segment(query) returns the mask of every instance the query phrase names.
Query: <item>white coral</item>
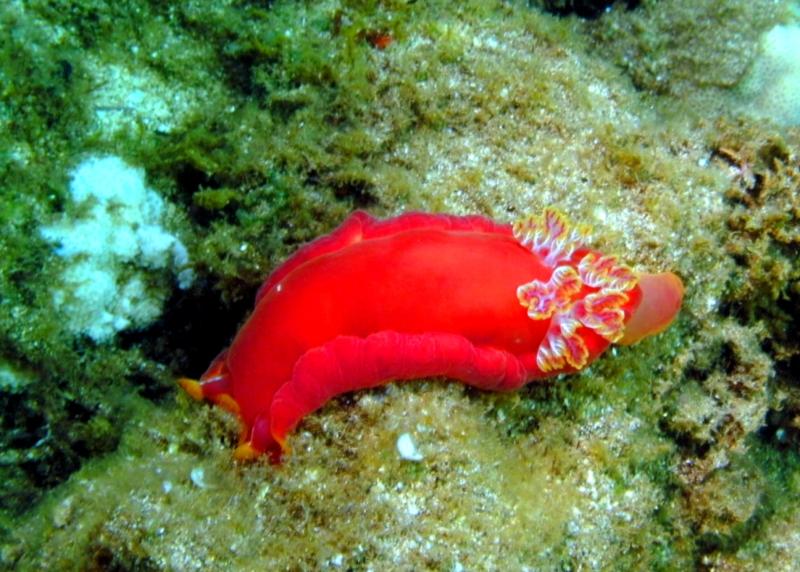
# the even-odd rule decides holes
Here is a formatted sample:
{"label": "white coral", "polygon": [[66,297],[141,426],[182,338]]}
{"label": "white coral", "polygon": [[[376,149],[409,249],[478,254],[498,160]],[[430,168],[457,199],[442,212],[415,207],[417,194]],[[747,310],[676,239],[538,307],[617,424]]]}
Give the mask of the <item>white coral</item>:
{"label": "white coral", "polygon": [[70,195],[75,205],[85,210],[85,215],[76,219],[64,218],[55,224],[41,228],[41,236],[57,244],[56,253],[71,262],[62,277],[63,283],[53,291],[54,304],[68,319],[68,328],[73,332],[87,335],[97,342],[109,341],[118,332],[131,327],[142,327],[156,319],[160,313],[165,293],[162,289],[149,287],[154,280],[147,280],[155,271],[172,270],[177,272],[179,285],[186,288],[191,282],[192,276],[186,249],[179,239],[161,226],[165,208],[163,198],[145,186],[144,170],[131,167],[116,156],[90,157],[77,166],[71,174]]}
{"label": "white coral", "polygon": [[745,98],[749,100],[750,105],[748,109],[753,115],[770,118],[780,124],[791,126],[800,125],[800,25],[777,25],[763,36],[761,54],[754,62],[751,70],[743,85]]}

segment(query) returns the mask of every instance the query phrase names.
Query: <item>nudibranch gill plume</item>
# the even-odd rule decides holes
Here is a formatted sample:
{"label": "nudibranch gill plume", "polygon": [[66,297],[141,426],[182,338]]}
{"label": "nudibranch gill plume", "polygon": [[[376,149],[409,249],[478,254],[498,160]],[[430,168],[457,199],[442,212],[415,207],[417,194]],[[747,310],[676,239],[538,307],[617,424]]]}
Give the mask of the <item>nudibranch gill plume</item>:
{"label": "nudibranch gill plume", "polygon": [[243,431],[234,457],[246,460],[265,453],[276,463],[287,449],[286,438],[302,419],[336,395],[401,380],[442,376],[486,390],[513,390],[533,380],[580,370],[599,356],[611,343],[631,344],[668,327],[679,311],[683,296],[683,282],[673,273],[642,274],[588,246],[588,228],[571,226],[559,212],[546,208],[542,214],[504,225],[481,216],[410,213],[382,220],[357,210],[331,233],[304,246],[269,275],[256,296],[255,308],[227,350],[222,352],[198,381],[182,377],[178,383],[194,398],[210,400],[238,415]]}

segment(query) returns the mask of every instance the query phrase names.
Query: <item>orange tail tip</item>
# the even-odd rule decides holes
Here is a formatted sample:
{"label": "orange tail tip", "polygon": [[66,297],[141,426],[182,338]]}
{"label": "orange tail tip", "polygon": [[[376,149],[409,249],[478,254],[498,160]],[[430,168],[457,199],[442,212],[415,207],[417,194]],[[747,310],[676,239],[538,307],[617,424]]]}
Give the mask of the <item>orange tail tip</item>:
{"label": "orange tail tip", "polygon": [[282,456],[291,454],[291,449],[288,444],[286,437],[281,438],[276,436],[275,438],[278,446],[273,453],[272,451],[271,458],[277,456],[277,459],[280,460]]}
{"label": "orange tail tip", "polygon": [[233,457],[236,461],[247,462],[257,459],[262,453],[254,447],[251,441],[245,441],[238,445],[233,452]]}
{"label": "orange tail tip", "polygon": [[659,333],[668,327],[677,315],[682,303],[684,292],[684,285],[678,276],[670,272],[656,274],[643,274],[639,276],[639,283],[642,293],[642,300],[625,326],[624,336],[618,342],[624,345],[634,344],[645,337]]}
{"label": "orange tail tip", "polygon": [[202,384],[198,381],[190,378],[182,377],[177,380],[177,382],[181,388],[191,397],[196,400],[203,400],[204,396],[203,393]]}
{"label": "orange tail tip", "polygon": [[289,454],[290,450],[286,442],[286,435],[273,435],[269,418],[265,415],[258,415],[251,428],[243,423],[239,444],[234,452],[234,459],[238,461],[252,461],[265,454],[272,464],[280,464],[284,455]]}
{"label": "orange tail tip", "polygon": [[239,414],[240,408],[238,404],[232,396],[228,394],[224,393],[211,397],[215,404],[221,407],[227,411],[234,414]]}

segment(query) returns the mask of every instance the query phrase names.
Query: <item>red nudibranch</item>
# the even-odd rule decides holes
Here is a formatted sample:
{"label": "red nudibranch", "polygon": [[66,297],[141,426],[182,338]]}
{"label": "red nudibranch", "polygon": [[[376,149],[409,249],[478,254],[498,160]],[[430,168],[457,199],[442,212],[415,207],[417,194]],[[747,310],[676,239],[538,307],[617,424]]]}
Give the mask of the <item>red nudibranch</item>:
{"label": "red nudibranch", "polygon": [[678,313],[683,297],[683,283],[674,273],[641,274],[587,246],[588,229],[571,227],[560,213],[547,208],[541,217],[530,217],[513,224],[500,224],[484,217],[410,213],[380,221],[358,210],[331,233],[303,246],[268,277],[257,294],[255,309],[229,347],[216,358],[199,381],[183,378],[178,382],[193,397],[214,402],[239,415],[243,431],[234,457],[247,460],[266,452],[275,463],[287,449],[286,437],[304,417],[337,395],[394,381],[441,375],[486,390],[513,390],[535,379],[581,370],[614,342],[630,344],[666,328]]}

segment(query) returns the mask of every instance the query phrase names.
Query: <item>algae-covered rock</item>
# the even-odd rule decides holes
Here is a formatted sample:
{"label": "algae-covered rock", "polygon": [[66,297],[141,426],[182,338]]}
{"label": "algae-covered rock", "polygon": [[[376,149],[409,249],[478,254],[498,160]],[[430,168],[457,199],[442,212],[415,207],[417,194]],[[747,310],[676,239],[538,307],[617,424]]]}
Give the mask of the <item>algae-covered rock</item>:
{"label": "algae-covered rock", "polygon": [[633,11],[614,10],[605,17],[595,29],[596,35],[618,64],[625,70],[640,89],[692,98],[697,96],[696,92],[714,88],[734,88],[743,79],[758,52],[761,34],[788,15],[788,3],[777,6],[769,2],[666,0],[645,0],[638,9]]}
{"label": "algae-covered rock", "polygon": [[[738,116],[741,85],[760,35],[788,12],[771,2],[644,2],[630,10],[618,5],[591,22],[553,16],[526,2],[252,2],[134,3],[81,0],[66,10],[50,2],[9,3],[1,8],[0,75],[8,80],[0,96],[3,190],[0,248],[0,392],[3,454],[0,535],[2,566],[23,569],[249,570],[254,569],[400,570],[585,569],[667,570],[700,568],[789,569],[800,553],[794,534],[798,502],[800,393],[793,373],[797,364],[797,131]],[[594,228],[594,243],[640,270],[677,272],[686,284],[685,306],[673,327],[632,347],[617,347],[580,374],[549,380],[510,394],[487,394],[435,379],[410,382],[342,396],[303,421],[289,441],[293,452],[284,465],[235,464],[229,455],[238,438],[233,417],[177,394],[172,382],[177,375],[197,376],[236,333],[265,274],[300,244],[327,231],[358,206],[380,215],[415,209],[485,214],[505,222],[552,205]],[[163,302],[163,310],[98,342],[70,324],[53,302],[65,264],[41,232],[93,208],[70,203],[70,172],[90,156],[114,156],[145,171],[147,186],[168,205],[159,223],[185,245],[196,280],[182,291],[163,266],[124,262]],[[414,455],[397,451],[402,436],[411,437]]]}

